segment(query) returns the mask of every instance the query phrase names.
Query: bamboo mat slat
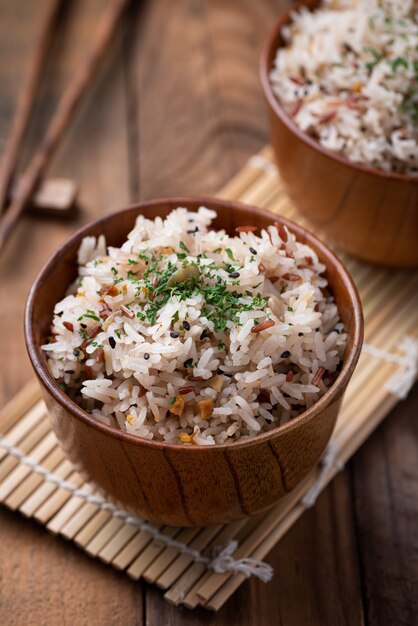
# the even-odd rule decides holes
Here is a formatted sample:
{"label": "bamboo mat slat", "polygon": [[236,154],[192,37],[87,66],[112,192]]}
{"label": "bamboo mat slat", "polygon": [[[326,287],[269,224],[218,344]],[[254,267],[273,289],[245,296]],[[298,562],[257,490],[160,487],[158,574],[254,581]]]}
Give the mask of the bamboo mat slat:
{"label": "bamboo mat slat", "polygon": [[[142,578],[165,590],[165,598],[172,604],[183,604],[190,608],[201,605],[216,612],[245,580],[242,574],[216,573],[207,569],[204,563],[194,562],[190,556],[156,538],[82,498],[44,479],[0,446],[0,502],[45,525],[49,531],[72,540],[89,555],[124,571],[134,579]],[[214,551],[225,547],[234,539],[238,545],[233,558],[265,559],[277,543],[307,508],[302,499],[315,482],[320,480],[322,489],[334,478],[340,466],[336,463],[319,467],[270,511],[260,516],[227,525],[201,529],[193,528],[158,527],[163,536],[174,539],[210,558]],[[344,254],[338,253],[352,273],[364,305],[366,343],[394,355],[404,335],[418,337],[418,274],[372,267]],[[347,390],[332,441],[338,463],[345,463],[355,452],[400,399],[387,390],[386,385],[399,368],[399,364],[383,361],[364,351]],[[59,447],[51,430],[38,384],[34,380],[0,411],[0,435],[54,474],[91,494],[95,494],[94,487],[85,483]],[[306,221],[296,211],[283,189],[273,162],[271,147],[267,146],[247,163],[241,171],[218,193],[220,197],[246,202],[293,219],[304,225]]]}

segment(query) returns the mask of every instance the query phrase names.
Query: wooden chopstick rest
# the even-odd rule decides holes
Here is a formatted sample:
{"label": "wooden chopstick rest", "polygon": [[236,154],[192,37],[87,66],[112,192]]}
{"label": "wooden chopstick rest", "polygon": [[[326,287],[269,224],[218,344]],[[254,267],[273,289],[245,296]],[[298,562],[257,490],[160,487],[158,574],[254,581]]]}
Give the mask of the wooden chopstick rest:
{"label": "wooden chopstick rest", "polygon": [[[79,186],[73,180],[66,178],[48,178],[41,181],[30,202],[30,206],[35,215],[41,216],[48,215],[65,218],[71,217],[75,213],[77,206],[77,201],[79,190]],[[11,199],[13,201],[16,188],[12,190]]]}
{"label": "wooden chopstick rest", "polygon": [[32,201],[31,205],[34,210],[41,213],[55,216],[66,217],[72,216],[76,209],[76,204],[79,188],[77,184],[72,180],[64,178],[50,178],[43,181],[34,195]]}

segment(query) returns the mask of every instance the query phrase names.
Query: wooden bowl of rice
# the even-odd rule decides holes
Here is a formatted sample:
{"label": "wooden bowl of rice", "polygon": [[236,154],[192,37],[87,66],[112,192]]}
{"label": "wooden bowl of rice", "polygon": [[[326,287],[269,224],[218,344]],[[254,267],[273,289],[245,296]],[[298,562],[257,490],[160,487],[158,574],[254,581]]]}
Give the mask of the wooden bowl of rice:
{"label": "wooden bowl of rice", "polygon": [[[174,198],[141,203],[100,218],[79,230],[63,244],[42,269],[31,290],[26,308],[25,327],[27,347],[32,364],[42,386],[53,429],[64,451],[87,480],[91,480],[108,498],[130,512],[155,523],[183,526],[205,526],[233,521],[268,509],[297,485],[317,464],[331,436],[344,393],[359,357],[363,336],[363,320],[359,295],[346,269],[330,249],[304,228],[270,213],[234,202],[208,198]],[[224,228],[229,234],[244,224],[252,224],[258,228],[266,228],[276,222],[285,225],[298,241],[309,245],[326,267],[326,277],[347,334],[346,347],[338,376],[321,398],[307,410],[283,425],[256,436],[220,445],[187,445],[144,439],[103,423],[84,410],[64,393],[49,371],[45,354],[41,347],[50,331],[54,306],[64,295],[77,274],[77,251],[83,237],[105,235],[109,245],[120,246],[139,214],[152,219],[169,214],[172,209],[180,206],[192,211],[203,205],[218,212],[213,229]]]}
{"label": "wooden bowl of rice", "polygon": [[[282,33],[282,28],[292,23],[292,14],[304,6],[313,12],[322,4],[317,0],[303,0],[294,4],[280,19],[268,37],[262,51],[260,66],[260,78],[267,106],[271,132],[271,140],[282,180],[297,209],[307,217],[315,229],[322,233],[338,246],[363,260],[377,264],[401,268],[418,266],[418,249],[416,242],[418,227],[418,172],[406,173],[388,171],[352,160],[322,145],[317,139],[301,129],[292,117],[297,115],[299,110],[285,111],[272,86],[271,77],[277,51],[286,46]],[[413,161],[417,159],[416,149],[412,149],[413,153],[408,155]],[[328,116],[323,116],[324,124],[329,122]],[[402,59],[396,59],[397,63],[404,64]]]}

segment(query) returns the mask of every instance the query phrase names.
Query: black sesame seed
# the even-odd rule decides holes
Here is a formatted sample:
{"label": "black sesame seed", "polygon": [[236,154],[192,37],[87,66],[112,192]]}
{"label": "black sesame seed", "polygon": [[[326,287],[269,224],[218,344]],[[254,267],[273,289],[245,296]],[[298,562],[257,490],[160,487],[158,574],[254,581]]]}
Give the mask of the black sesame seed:
{"label": "black sesame seed", "polygon": [[250,247],[249,250],[251,253],[255,255],[256,253],[257,255],[257,250],[252,247]]}
{"label": "black sesame seed", "polygon": [[290,351],[287,350],[285,351],[281,354],[281,358],[288,358],[290,355],[291,354]]}
{"label": "black sesame seed", "polygon": [[112,349],[114,349],[116,346],[116,341],[113,337],[109,337],[109,343]]}
{"label": "black sesame seed", "polygon": [[208,337],[208,332],[206,328],[202,331],[202,332],[200,336],[200,340],[202,340],[207,337]]}
{"label": "black sesame seed", "polygon": [[144,353],[143,357],[144,357],[145,360],[148,360],[150,358],[150,354],[148,353]]}
{"label": "black sesame seed", "polygon": [[73,350],[73,355],[76,357],[78,357],[80,353],[80,350],[76,349]]}
{"label": "black sesame seed", "polygon": [[231,272],[230,275],[231,278],[238,278],[240,277],[240,273],[235,271],[236,272]]}
{"label": "black sesame seed", "polygon": [[183,326],[184,330],[189,331],[190,329],[190,325],[187,321],[183,321]]}
{"label": "black sesame seed", "polygon": [[87,327],[87,325],[83,323],[80,323],[80,327],[84,329],[88,328]]}
{"label": "black sesame seed", "polygon": [[177,338],[179,337],[179,333],[175,331],[171,331],[170,334],[171,337],[173,338]]}
{"label": "black sesame seed", "polygon": [[233,376],[233,374],[224,372],[221,368],[218,368],[217,373],[221,375],[223,375],[227,377],[232,378]]}
{"label": "black sesame seed", "polygon": [[56,314],[58,317],[62,317],[63,313],[63,311],[60,312]]}
{"label": "black sesame seed", "polygon": [[299,332],[298,335],[300,337],[304,336],[304,333],[303,332]]}
{"label": "black sesame seed", "polygon": [[188,359],[184,361],[183,366],[186,368],[191,367],[193,363],[193,358],[188,358]]}

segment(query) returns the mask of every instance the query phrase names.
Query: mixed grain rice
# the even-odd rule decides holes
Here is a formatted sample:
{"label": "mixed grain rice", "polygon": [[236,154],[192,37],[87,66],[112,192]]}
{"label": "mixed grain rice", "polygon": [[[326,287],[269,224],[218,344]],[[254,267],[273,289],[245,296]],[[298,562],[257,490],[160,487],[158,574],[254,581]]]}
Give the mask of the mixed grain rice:
{"label": "mixed grain rice", "polygon": [[140,437],[171,442],[207,445],[234,441],[270,430],[298,415],[322,396],[338,374],[346,339],[334,300],[328,291],[324,268],[311,248],[301,243],[282,225],[274,225],[256,235],[254,227],[240,227],[234,236],[208,229],[216,213],[202,206],[196,213],[179,207],[164,219],[149,220],[140,215],[122,248],[107,247],[104,238],[84,237],[78,253],[78,278],[66,297],[55,306],[51,337],[44,347],[51,373],[65,391],[82,407],[100,420]]}
{"label": "mixed grain rice", "polygon": [[305,7],[292,15],[292,23],[282,30],[286,46],[278,50],[270,77],[273,90],[282,105],[300,128],[320,142],[323,146],[344,156],[351,160],[387,171],[418,175],[418,0],[323,0],[320,9],[310,13]]}

